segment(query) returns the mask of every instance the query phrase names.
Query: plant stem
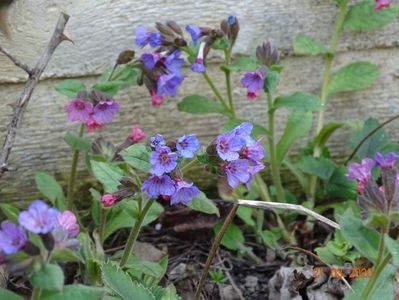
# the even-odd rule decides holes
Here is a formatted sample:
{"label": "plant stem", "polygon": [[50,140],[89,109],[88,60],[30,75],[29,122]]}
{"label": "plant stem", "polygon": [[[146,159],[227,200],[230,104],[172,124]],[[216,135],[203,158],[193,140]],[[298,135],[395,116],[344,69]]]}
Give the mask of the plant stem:
{"label": "plant stem", "polygon": [[35,287],[33,290],[31,298],[31,300],[39,300],[41,296],[42,290],[42,289]]}
{"label": "plant stem", "polygon": [[190,170],[194,167],[196,166],[199,161],[198,160],[196,156],[195,158],[190,161],[181,167],[181,169],[180,169],[183,174],[189,170]]}
{"label": "plant stem", "polygon": [[132,251],[143,223],[145,217],[154,201],[152,200],[147,200],[147,202],[142,210],[139,215],[139,217],[136,221],[133,228],[132,229],[129,236],[124,250],[123,255],[120,262],[120,266],[123,267],[126,263]]}
{"label": "plant stem", "polygon": [[227,111],[231,112],[229,108],[226,104],[218,89],[217,88],[206,72],[202,74],[204,75],[203,76],[206,81],[215,95],[218,100],[219,100],[221,104],[224,108]]}
{"label": "plant stem", "polygon": [[[340,8],[335,31],[331,39],[329,53],[326,54],[325,59],[325,63],[322,80],[321,93],[320,99],[321,101],[321,108],[319,112],[316,131],[316,136],[321,131],[324,125],[325,108],[328,96],[328,87],[330,76],[332,66],[336,50],[337,43],[340,35],[342,31],[343,25],[347,11],[348,5],[348,1],[344,1],[340,6]],[[310,179],[309,192],[309,201],[312,207],[314,208],[317,183],[317,177],[313,175]],[[318,147],[315,147],[313,155],[316,158],[320,157],[322,148]]]}
{"label": "plant stem", "polygon": [[209,269],[212,262],[220,245],[220,243],[223,237],[229,226],[232,222],[238,208],[238,204],[236,202],[233,207],[230,211],[225,220],[220,230],[216,236],[209,253],[203,270],[201,276],[195,295],[194,299],[196,300],[200,299],[201,293],[207,277],[208,275]]}
{"label": "plant stem", "polygon": [[268,109],[269,107],[268,114],[268,128],[269,132],[268,141],[269,150],[270,164],[271,171],[273,183],[276,190],[277,201],[282,203],[286,201],[285,200],[284,190],[282,186],[280,172],[280,165],[277,160],[275,143],[274,140],[274,114],[275,110],[272,109],[273,105],[273,100],[272,96],[270,92],[267,93]]}
{"label": "plant stem", "polygon": [[[230,69],[226,68],[227,69],[223,69],[223,70],[225,74],[226,81],[227,95],[231,112],[232,112],[233,117],[235,117],[235,113],[234,104],[232,97],[231,77],[231,74]],[[231,59],[231,49],[224,51],[225,55],[225,63],[227,67],[230,65]]]}
{"label": "plant stem", "polygon": [[[79,156],[80,151],[78,150],[74,150],[72,161],[70,174],[68,183],[67,200],[67,209],[69,210],[73,210],[73,203],[74,197],[73,199],[74,190],[74,186],[76,177],[77,167]],[[79,137],[82,137],[84,132],[84,125],[83,123],[80,127],[79,133]]]}
{"label": "plant stem", "polygon": [[389,263],[392,257],[392,255],[391,254],[387,254],[381,262],[377,265],[373,271],[372,275],[368,281],[367,285],[363,291],[361,299],[368,300],[370,296],[374,286],[376,283],[379,277],[388,263]]}
{"label": "plant stem", "polygon": [[99,231],[98,229],[99,234],[100,242],[103,243],[105,227],[107,214],[107,210],[102,207],[101,206],[100,214],[99,227]]}

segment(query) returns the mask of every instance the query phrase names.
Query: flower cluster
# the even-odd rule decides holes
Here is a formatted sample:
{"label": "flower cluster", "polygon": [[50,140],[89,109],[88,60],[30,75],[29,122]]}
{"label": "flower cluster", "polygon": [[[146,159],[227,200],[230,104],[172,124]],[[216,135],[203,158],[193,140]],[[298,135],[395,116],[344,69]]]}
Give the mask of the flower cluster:
{"label": "flower cluster", "polygon": [[52,238],[53,243],[52,247],[78,249],[79,247],[79,242],[76,238],[80,230],[76,217],[72,212],[68,211],[60,212],[56,209],[50,207],[41,200],[34,200],[29,206],[27,210],[19,213],[17,225],[8,220],[2,222],[0,233],[0,253],[6,256],[12,255],[25,248],[29,243],[26,231],[42,236],[50,234]]}
{"label": "flower cluster", "polygon": [[170,200],[171,205],[182,203],[187,205],[192,199],[200,193],[199,189],[191,183],[186,182],[179,176],[177,171],[175,172],[177,166],[180,158],[192,159],[200,148],[199,141],[195,135],[185,135],[179,138],[173,146],[173,151],[166,143],[164,139],[161,135],[156,135],[150,139],[150,144],[153,150],[150,157],[151,167],[151,176],[142,183],[142,191],[151,199],[157,199],[159,196],[166,200]]}
{"label": "flower cluster", "polygon": [[120,110],[120,106],[118,102],[102,93],[97,91],[93,91],[88,98],[87,92],[80,93],[77,98],[72,100],[67,103],[64,109],[68,116],[68,119],[72,122],[80,122],[85,124],[87,130],[91,132],[102,128],[104,124],[111,123],[115,114],[117,114]]}
{"label": "flower cluster", "polygon": [[[358,201],[363,213],[367,214],[372,209],[382,212],[388,212],[392,208],[399,209],[399,174],[395,164],[399,161],[399,155],[393,152],[385,154],[377,153],[373,159],[369,158],[364,159],[359,163],[353,163],[349,165],[347,177],[351,180],[357,180],[359,194]],[[381,179],[382,185],[379,185],[373,176],[373,171],[377,171],[378,169]]]}
{"label": "flower cluster", "polygon": [[390,7],[390,0],[375,0],[375,7],[374,9],[376,12],[381,10],[382,9]]}
{"label": "flower cluster", "polygon": [[245,73],[241,81],[242,85],[247,88],[247,98],[250,100],[257,98],[263,88],[267,73],[269,67],[278,63],[279,61],[279,55],[277,49],[273,48],[269,42],[265,41],[262,45],[257,47],[256,52],[257,63],[262,66],[254,71]]}
{"label": "flower cluster", "polygon": [[251,133],[253,126],[252,124],[245,122],[230,131],[220,135],[216,139],[216,152],[222,161],[221,165],[224,172],[226,174],[228,183],[232,188],[236,188],[241,183],[245,183],[248,188],[254,175],[264,168],[262,161],[265,155],[265,151],[260,140],[255,140],[251,137]]}

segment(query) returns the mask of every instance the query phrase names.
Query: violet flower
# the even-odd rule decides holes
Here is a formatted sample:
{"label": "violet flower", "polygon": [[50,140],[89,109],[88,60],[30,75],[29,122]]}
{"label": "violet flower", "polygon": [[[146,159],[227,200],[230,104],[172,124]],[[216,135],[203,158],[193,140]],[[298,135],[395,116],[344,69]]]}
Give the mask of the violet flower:
{"label": "violet flower", "polygon": [[68,210],[65,211],[57,215],[57,220],[56,227],[60,227],[67,231],[69,235],[69,237],[75,237],[79,234],[80,230],[80,227],[78,223],[77,224],[77,219],[74,213]]}
{"label": "violet flower", "polygon": [[24,247],[26,243],[27,239],[26,233],[24,231],[21,226],[16,225],[10,221],[6,220],[1,223],[0,238],[0,253],[2,252],[6,255],[10,255],[14,254]]}
{"label": "violet flower", "polygon": [[171,205],[174,205],[180,203],[187,205],[191,202],[192,198],[200,194],[200,190],[195,186],[194,187],[193,183],[188,183],[182,180],[177,180],[176,183],[176,189],[175,193],[171,196]]}
{"label": "violet flower", "polygon": [[84,123],[88,122],[90,118],[90,116],[93,111],[93,105],[89,101],[82,99],[76,99],[69,101],[67,105],[65,106],[64,111],[67,112],[69,121],[74,122],[74,121],[78,121]]}
{"label": "violet flower", "polygon": [[194,64],[191,65],[191,69],[193,72],[200,73],[205,73],[206,71],[206,69],[204,65],[204,50],[206,43],[204,42],[203,41],[200,45],[198,54]]}
{"label": "violet flower", "polygon": [[180,50],[176,50],[173,52],[168,56],[166,58],[164,62],[164,64],[170,74],[172,74],[180,78],[181,78],[181,70],[184,63],[184,59],[180,58],[181,52]]}
{"label": "violet flower", "polygon": [[157,93],[160,98],[163,95],[167,95],[172,97],[176,97],[178,88],[182,82],[182,78],[173,74],[163,74],[158,78],[157,87]]}
{"label": "violet flower", "polygon": [[57,209],[49,207],[48,205],[41,200],[35,200],[29,205],[28,210],[20,212],[19,217],[19,224],[29,231],[33,233],[40,234],[45,234],[52,231],[57,221],[57,217],[59,213]]}
{"label": "violet flower", "polygon": [[160,196],[172,196],[176,190],[174,182],[168,175],[157,176],[153,175],[148,178],[143,182],[142,187],[142,192],[146,193],[150,199],[155,199],[159,197]]}
{"label": "violet flower", "polygon": [[191,135],[184,135],[178,139],[176,143],[176,147],[177,151],[181,157],[188,158],[193,158],[196,153],[200,148],[200,145],[197,136],[193,134],[189,134]]}
{"label": "violet flower", "polygon": [[148,69],[152,70],[156,64],[162,57],[160,53],[154,52],[156,53],[146,53],[142,54],[141,59],[143,62],[144,66]]}
{"label": "violet flower", "polygon": [[166,144],[164,139],[162,135],[158,134],[150,138],[150,146],[155,149],[156,148],[159,146],[164,146]]}
{"label": "violet flower", "polygon": [[235,160],[239,158],[239,152],[241,149],[245,144],[242,138],[239,136],[233,131],[219,135],[216,139],[216,148],[217,152],[221,159],[229,161],[231,161]]}
{"label": "violet flower", "polygon": [[258,97],[264,85],[265,73],[262,69],[259,69],[254,72],[247,72],[241,80],[242,85],[246,87],[247,89],[247,99],[252,100]]}
{"label": "violet flower", "polygon": [[114,115],[120,111],[120,107],[119,103],[111,99],[109,99],[105,101],[99,101],[95,106],[93,110],[93,117],[94,121],[101,124],[110,123],[112,122]]}
{"label": "violet flower", "polygon": [[243,183],[248,184],[252,178],[253,174],[253,172],[249,171],[252,169],[248,160],[240,159],[236,159],[238,160],[231,161],[225,164],[223,168],[226,174],[228,183],[232,188],[236,188],[240,183]]}
{"label": "violet flower", "polygon": [[390,5],[390,0],[375,0],[375,6],[374,10],[377,12],[385,8],[388,8]]}
{"label": "violet flower", "polygon": [[148,43],[153,49],[161,44],[161,38],[160,34],[148,31],[144,26],[140,26],[135,29],[136,36],[135,41],[137,45],[141,48],[145,47]]}
{"label": "violet flower", "polygon": [[399,159],[399,155],[393,152],[391,152],[387,154],[376,153],[375,157],[375,161],[377,165],[384,169],[391,169],[395,167],[396,163]]}
{"label": "violet flower", "polygon": [[253,140],[246,145],[248,146],[243,147],[240,153],[243,158],[252,160],[257,161],[262,161],[265,155],[265,150],[262,144],[261,140],[255,141]]}
{"label": "violet flower", "polygon": [[347,175],[348,179],[353,180],[357,180],[358,182],[358,190],[362,195],[364,187],[366,184],[372,177],[371,171],[375,165],[375,161],[369,158],[366,158],[361,161],[361,163],[353,163],[348,166],[348,173]]}
{"label": "violet flower", "polygon": [[197,43],[197,42],[201,36],[201,29],[197,26],[191,25],[187,25],[185,29],[190,35],[192,39],[194,45],[198,44]]}
{"label": "violet flower", "polygon": [[168,173],[172,171],[176,168],[177,164],[177,154],[173,152],[172,152],[170,148],[166,146],[159,146],[151,153],[150,160],[152,166],[150,172],[155,175],[160,176],[164,174],[164,173]]}

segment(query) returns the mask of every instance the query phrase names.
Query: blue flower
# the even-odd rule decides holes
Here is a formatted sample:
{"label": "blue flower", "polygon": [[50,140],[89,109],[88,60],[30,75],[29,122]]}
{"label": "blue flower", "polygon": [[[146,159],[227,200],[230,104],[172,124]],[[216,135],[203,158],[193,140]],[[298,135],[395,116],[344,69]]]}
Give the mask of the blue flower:
{"label": "blue flower", "polygon": [[169,73],[174,75],[178,77],[181,77],[181,69],[184,63],[184,59],[180,58],[181,52],[180,50],[176,50],[173,52],[168,56],[166,58],[164,63]]}
{"label": "blue flower", "polygon": [[156,63],[161,59],[161,55],[160,54],[155,52],[156,53],[143,53],[141,57],[141,59],[143,62],[144,66],[148,69],[153,69]]}
{"label": "blue flower", "polygon": [[171,203],[172,205],[180,203],[182,203],[186,205],[190,203],[193,197],[194,197],[200,194],[200,190],[195,186],[194,187],[193,183],[188,183],[182,180],[177,180],[176,183],[176,190],[174,194],[172,195],[171,199]]}
{"label": "blue flower", "polygon": [[159,46],[161,43],[161,38],[160,34],[148,31],[144,26],[140,26],[135,29],[136,36],[135,41],[137,45],[141,48],[145,47],[148,43],[152,48]]}
{"label": "blue flower", "polygon": [[250,140],[245,147],[244,146],[240,153],[243,158],[249,159],[255,161],[260,161],[264,158],[265,154],[265,151],[263,146],[260,140],[256,141],[252,140]]}
{"label": "blue flower", "polygon": [[245,73],[243,78],[241,80],[241,84],[247,88],[247,99],[252,100],[258,97],[264,85],[265,73],[263,70],[259,69],[254,72],[249,72]]}
{"label": "blue flower", "polygon": [[176,144],[176,148],[180,156],[184,157],[185,158],[193,158],[196,152],[200,149],[200,145],[197,136],[193,134],[189,135],[184,135],[177,140]]}
{"label": "blue flower", "polygon": [[224,170],[226,174],[228,183],[232,188],[236,188],[240,183],[245,183],[247,184],[252,178],[252,174],[250,171],[250,165],[248,160],[240,159],[236,159],[238,160],[231,161],[224,165]]}
{"label": "blue flower", "polygon": [[187,25],[185,29],[190,34],[194,45],[196,45],[197,42],[201,35],[201,29],[197,26],[191,25]]}
{"label": "blue flower", "polygon": [[164,173],[168,173],[172,171],[176,168],[177,164],[177,154],[173,152],[172,152],[170,148],[166,146],[158,146],[155,151],[154,150],[151,154],[150,161],[152,166],[150,172],[155,175],[160,176],[164,174]]}
{"label": "blue flower", "polygon": [[380,153],[376,153],[375,157],[375,161],[381,168],[386,169],[390,169],[394,168],[396,163],[399,159],[399,155],[393,152],[391,152],[385,155],[384,155]]}
{"label": "blue flower", "polygon": [[182,81],[182,78],[173,74],[163,74],[158,78],[157,87],[157,92],[158,96],[165,95],[171,96],[172,97],[176,97],[177,91]]}
{"label": "blue flower", "polygon": [[224,160],[231,161],[235,160],[239,158],[239,152],[244,145],[245,145],[245,141],[238,135],[233,131],[231,131],[218,136],[216,139],[216,149],[218,154],[220,158]]}
{"label": "blue flower", "polygon": [[7,255],[11,255],[17,252],[26,245],[27,238],[26,234],[21,226],[16,225],[9,221],[5,221],[1,223],[0,238],[0,251]]}
{"label": "blue flower", "polygon": [[159,146],[162,146],[166,144],[164,139],[162,135],[158,134],[150,138],[150,143],[151,147],[155,148]]}
{"label": "blue flower", "polygon": [[157,176],[153,175],[148,178],[143,182],[142,187],[142,192],[146,193],[150,199],[155,199],[159,197],[160,196],[172,196],[175,192],[176,189],[174,181],[167,175]]}
{"label": "blue flower", "polygon": [[235,16],[231,15],[227,18],[227,24],[231,26],[235,24],[237,22],[237,18]]}
{"label": "blue flower", "polygon": [[49,207],[48,205],[41,200],[36,200],[31,203],[26,211],[22,211],[19,215],[19,224],[29,231],[33,233],[40,234],[45,234],[53,230],[55,226],[57,221],[57,217],[59,213],[57,209]]}
{"label": "blue flower", "polygon": [[199,49],[198,54],[195,60],[195,63],[191,65],[191,70],[194,72],[198,73],[202,73],[206,72],[206,69],[204,63],[204,51],[206,43],[204,42],[203,41],[200,45]]}

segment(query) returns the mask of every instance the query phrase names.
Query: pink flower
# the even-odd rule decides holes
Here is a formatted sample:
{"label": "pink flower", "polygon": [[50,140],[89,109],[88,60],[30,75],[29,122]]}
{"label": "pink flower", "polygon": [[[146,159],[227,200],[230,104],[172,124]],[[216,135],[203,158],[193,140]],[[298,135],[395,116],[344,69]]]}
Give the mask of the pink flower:
{"label": "pink flower", "polygon": [[155,90],[151,90],[150,92],[151,98],[151,102],[153,106],[158,106],[162,104],[163,102],[163,96],[158,96]]}
{"label": "pink flower", "polygon": [[93,131],[101,129],[103,126],[104,125],[100,123],[95,120],[93,119],[95,118],[90,117],[90,118],[85,124],[86,128],[88,132],[93,132]]}
{"label": "pink flower", "polygon": [[75,214],[70,211],[67,210],[62,213],[59,213],[57,217],[57,225],[67,231],[69,235],[70,238],[75,237],[78,235],[80,230],[80,226],[77,224],[77,220]]}
{"label": "pink flower", "polygon": [[133,127],[130,136],[129,134],[129,138],[133,143],[137,143],[145,139],[147,136],[143,130],[141,128],[137,127]]}
{"label": "pink flower", "polygon": [[375,2],[375,6],[374,10],[377,12],[381,10],[381,9],[388,8],[390,5],[390,0],[376,0]]}
{"label": "pink flower", "polygon": [[68,118],[71,122],[78,121],[85,123],[89,121],[91,113],[93,112],[93,106],[89,101],[82,99],[76,99],[69,101],[67,105],[65,106],[64,111],[68,113]]}
{"label": "pink flower", "polygon": [[111,207],[118,199],[116,195],[112,194],[106,194],[101,197],[101,201],[105,208],[106,207]]}

